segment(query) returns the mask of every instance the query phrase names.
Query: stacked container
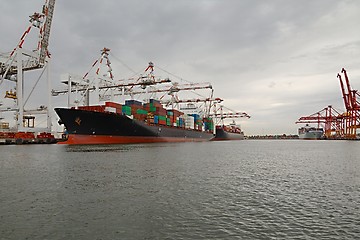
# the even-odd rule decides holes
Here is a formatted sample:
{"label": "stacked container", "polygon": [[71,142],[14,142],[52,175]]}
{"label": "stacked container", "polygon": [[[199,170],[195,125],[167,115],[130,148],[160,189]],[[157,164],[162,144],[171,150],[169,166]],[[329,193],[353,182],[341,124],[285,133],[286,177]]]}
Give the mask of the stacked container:
{"label": "stacked container", "polygon": [[114,102],[105,102],[105,111],[110,112],[117,113],[121,113],[122,111],[122,105]]}
{"label": "stacked container", "polygon": [[132,112],[131,106],[123,105],[122,108],[122,113],[128,116],[132,115],[131,114],[131,110]]}
{"label": "stacked container", "polygon": [[204,118],[204,127],[205,131],[209,131],[213,132],[214,131],[214,127],[212,118]]}
{"label": "stacked container", "polygon": [[195,126],[194,121],[194,117],[189,115],[184,115],[185,124],[185,128],[192,129],[194,129]]}
{"label": "stacked container", "polygon": [[104,112],[105,110],[105,106],[101,105],[97,106],[79,106],[78,109],[81,110],[89,111],[100,112]]}

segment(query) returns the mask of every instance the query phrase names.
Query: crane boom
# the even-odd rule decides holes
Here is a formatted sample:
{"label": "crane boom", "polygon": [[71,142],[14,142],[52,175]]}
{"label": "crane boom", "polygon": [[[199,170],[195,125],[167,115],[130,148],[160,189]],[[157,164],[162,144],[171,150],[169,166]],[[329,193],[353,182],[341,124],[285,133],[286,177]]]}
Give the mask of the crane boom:
{"label": "crane boom", "polygon": [[228,118],[244,118],[242,117],[250,118],[250,116],[245,112],[236,112],[232,113],[231,112],[227,113],[222,113],[210,114],[211,117],[215,117],[223,119]]}
{"label": "crane boom", "polygon": [[341,75],[338,73],[337,77],[339,78],[341,89],[344,101],[345,107],[347,111],[350,110],[349,98],[349,94],[347,93],[346,93],[343,81]]}
{"label": "crane boom", "polygon": [[161,89],[149,90],[148,92],[142,91],[136,92],[132,92],[132,94],[137,94],[152,93],[167,92],[172,93],[182,91],[190,90],[207,89],[207,88],[212,89],[212,85],[209,83],[201,83],[203,84],[198,83],[191,84],[177,85],[179,84],[174,85],[167,89]]}
{"label": "crane boom", "polygon": [[40,45],[40,50],[39,63],[40,65],[44,65],[46,57],[48,54],[48,49],[50,33],[51,26],[53,15],[55,3],[55,0],[48,0],[47,4],[44,5],[43,9],[43,13],[45,16],[45,22],[43,28],[43,32],[42,39]]}
{"label": "crane boom", "polygon": [[[114,89],[123,87],[127,87],[132,86],[130,87],[136,86],[140,86],[144,83],[138,82],[131,83],[130,81],[130,83],[118,84],[109,85],[105,85],[99,86],[99,89]],[[84,92],[88,90],[91,91],[95,90],[95,86],[89,87],[86,85],[81,85],[80,87],[71,89],[71,92]],[[55,96],[59,95],[60,94],[64,94],[69,92],[69,90],[65,89],[63,90],[52,90],[52,95]],[[153,81],[152,85],[166,83],[170,82],[170,80],[168,79],[161,79]],[[68,82],[63,82],[66,83]]]}
{"label": "crane boom", "polygon": [[163,104],[167,105],[171,103],[191,103],[206,102],[210,102],[214,101],[218,103],[222,102],[224,100],[220,98],[206,98],[204,99],[178,99],[173,102],[172,100],[161,101]]}

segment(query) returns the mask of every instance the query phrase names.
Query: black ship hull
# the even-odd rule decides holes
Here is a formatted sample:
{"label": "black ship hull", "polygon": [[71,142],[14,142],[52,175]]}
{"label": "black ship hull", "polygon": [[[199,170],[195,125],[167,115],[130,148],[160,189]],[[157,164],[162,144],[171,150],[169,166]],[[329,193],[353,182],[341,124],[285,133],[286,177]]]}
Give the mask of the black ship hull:
{"label": "black ship hull", "polygon": [[217,126],[216,129],[215,137],[211,140],[215,141],[219,141],[234,140],[244,140],[244,134],[242,132],[238,133],[234,133],[225,131],[223,127],[221,127]]}
{"label": "black ship hull", "polygon": [[119,143],[123,144],[132,143],[174,142],[204,141],[208,141],[213,138],[213,134],[210,132],[206,132],[169,126],[149,124],[140,120],[132,119],[128,116],[120,114],[108,112],[99,112],[75,109],[59,108],[54,108],[60,119],[60,121],[66,126],[68,137],[67,141],[60,143],[65,144],[114,144]]}

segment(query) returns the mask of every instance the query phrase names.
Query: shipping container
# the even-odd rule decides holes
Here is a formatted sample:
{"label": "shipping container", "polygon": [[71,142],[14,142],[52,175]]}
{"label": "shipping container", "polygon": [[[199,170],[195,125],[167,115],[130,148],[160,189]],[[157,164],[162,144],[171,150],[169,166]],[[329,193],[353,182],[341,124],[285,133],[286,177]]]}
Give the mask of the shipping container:
{"label": "shipping container", "polygon": [[149,101],[151,105],[152,103],[154,106],[158,106],[162,104],[161,103],[159,100],[154,99],[150,99]]}
{"label": "shipping container", "polygon": [[187,128],[194,129],[195,124],[194,123],[194,118],[193,116],[185,115],[184,115],[184,119],[185,127]]}
{"label": "shipping container", "polygon": [[108,107],[112,107],[118,109],[120,109],[121,111],[122,105],[114,102],[105,102],[105,106]]}
{"label": "shipping container", "polygon": [[116,113],[116,108],[112,107],[110,107],[106,106],[104,110],[104,111],[109,112]]}
{"label": "shipping container", "polygon": [[130,114],[131,116],[131,107],[126,105],[123,105],[122,108],[122,113],[123,113],[129,116]]}
{"label": "shipping container", "polygon": [[105,106],[100,105],[98,106],[79,106],[78,109],[80,110],[89,111],[100,112],[104,112],[105,108]]}
{"label": "shipping container", "polygon": [[163,120],[166,121],[166,116],[159,115],[159,117],[158,115],[159,120]]}
{"label": "shipping container", "polygon": [[136,113],[139,114],[147,115],[148,111],[144,109],[138,109],[137,108]]}
{"label": "shipping container", "polygon": [[142,102],[135,100],[125,100],[125,105],[131,106],[134,105],[141,106],[144,104]]}

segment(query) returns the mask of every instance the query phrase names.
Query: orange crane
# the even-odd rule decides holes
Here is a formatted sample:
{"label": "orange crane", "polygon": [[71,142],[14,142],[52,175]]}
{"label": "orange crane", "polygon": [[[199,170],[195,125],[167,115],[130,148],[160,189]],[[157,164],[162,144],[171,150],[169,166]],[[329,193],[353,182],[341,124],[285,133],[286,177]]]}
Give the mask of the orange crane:
{"label": "orange crane", "polygon": [[337,76],[340,82],[340,85],[343,97],[345,107],[346,111],[343,115],[343,119],[344,133],[346,138],[349,139],[355,139],[356,137],[357,132],[357,128],[360,128],[360,104],[358,100],[360,96],[358,92],[358,90],[353,90],[351,87],[349,79],[346,71],[343,67],[340,73],[343,73],[345,78],[346,89],[345,89],[343,80],[339,72]]}
{"label": "orange crane", "polygon": [[336,77],[339,79],[341,91],[346,111],[343,114],[336,110],[330,105],[322,110],[308,116],[300,117],[296,123],[310,123],[317,124],[319,129],[321,124],[325,131],[325,137],[329,139],[357,139],[357,128],[360,128],[360,104],[358,100],[360,96],[357,90],[352,90],[350,83],[346,70],[342,68],[341,72],[344,76],[345,82],[339,72]]}
{"label": "orange crane", "polygon": [[330,105],[315,113],[308,116],[304,116],[299,118],[295,123],[297,124],[306,123],[310,123],[317,124],[318,128],[322,127],[323,125],[326,139],[335,138],[344,138],[344,134],[343,121],[344,118],[342,114],[331,106],[332,105]]}

